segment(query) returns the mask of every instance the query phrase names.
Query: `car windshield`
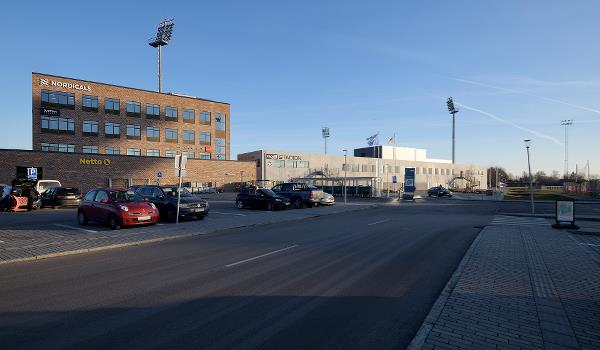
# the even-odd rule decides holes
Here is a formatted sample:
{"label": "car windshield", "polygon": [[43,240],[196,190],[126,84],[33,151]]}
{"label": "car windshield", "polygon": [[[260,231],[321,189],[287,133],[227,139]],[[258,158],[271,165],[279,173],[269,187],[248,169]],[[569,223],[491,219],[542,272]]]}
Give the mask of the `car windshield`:
{"label": "car windshield", "polygon": [[[177,187],[162,187],[162,189],[166,196],[172,197],[176,197],[177,195]],[[181,190],[180,195],[181,193],[181,197],[191,197],[192,195],[186,188],[182,187]]]}
{"label": "car windshield", "polygon": [[260,192],[261,192],[267,196],[277,196],[275,195],[277,194],[270,189],[261,189]]}
{"label": "car windshield", "polygon": [[118,203],[139,202],[144,202],[144,199],[133,191],[112,191],[111,190],[110,195],[113,201]]}

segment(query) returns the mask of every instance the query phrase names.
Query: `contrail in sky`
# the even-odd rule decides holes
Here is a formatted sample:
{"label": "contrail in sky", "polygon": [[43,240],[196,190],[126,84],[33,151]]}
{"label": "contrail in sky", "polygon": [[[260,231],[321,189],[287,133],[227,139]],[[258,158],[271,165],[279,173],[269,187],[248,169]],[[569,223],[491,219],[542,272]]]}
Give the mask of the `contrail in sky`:
{"label": "contrail in sky", "polygon": [[591,108],[584,106],[574,104],[560,100],[555,99],[537,95],[529,93],[525,91],[518,90],[485,84],[480,82],[470,80],[455,78],[450,78],[453,80],[474,85],[476,85],[490,88],[504,91],[528,96],[552,102],[557,103],[593,113],[600,114],[600,110]]}
{"label": "contrail in sky", "polygon": [[532,134],[540,138],[543,138],[551,141],[560,146],[565,146],[560,141],[553,137],[531,129],[522,126],[510,121],[488,112],[460,103],[455,101],[454,103],[462,108],[480,113],[502,123],[507,124],[521,130]]}

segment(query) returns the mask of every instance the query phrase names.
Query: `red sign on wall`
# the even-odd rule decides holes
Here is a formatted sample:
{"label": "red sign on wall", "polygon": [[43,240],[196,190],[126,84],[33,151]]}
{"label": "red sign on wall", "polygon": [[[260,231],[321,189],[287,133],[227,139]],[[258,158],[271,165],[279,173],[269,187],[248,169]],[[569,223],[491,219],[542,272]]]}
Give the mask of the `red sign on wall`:
{"label": "red sign on wall", "polygon": [[207,152],[211,152],[211,146],[205,146],[204,151]]}

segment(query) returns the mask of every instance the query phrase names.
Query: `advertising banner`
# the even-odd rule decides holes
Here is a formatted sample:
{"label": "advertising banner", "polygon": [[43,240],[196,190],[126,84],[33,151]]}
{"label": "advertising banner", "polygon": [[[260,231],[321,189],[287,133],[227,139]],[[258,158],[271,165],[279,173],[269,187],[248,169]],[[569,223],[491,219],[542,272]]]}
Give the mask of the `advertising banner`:
{"label": "advertising banner", "polygon": [[415,187],[415,168],[405,168],[405,178],[404,176],[405,181],[404,192],[407,193],[414,193],[416,188]]}

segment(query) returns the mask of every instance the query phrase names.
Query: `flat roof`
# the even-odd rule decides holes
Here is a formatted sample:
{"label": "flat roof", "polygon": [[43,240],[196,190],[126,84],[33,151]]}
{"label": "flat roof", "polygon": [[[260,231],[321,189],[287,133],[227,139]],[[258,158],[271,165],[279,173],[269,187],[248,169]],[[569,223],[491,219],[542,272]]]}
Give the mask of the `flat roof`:
{"label": "flat roof", "polygon": [[230,103],[196,97],[174,93],[167,93],[149,90],[119,85],[100,82],[82,79],[43,73],[37,72],[32,72],[32,74],[35,74],[47,76],[64,79],[78,80],[84,82],[104,85],[128,89],[135,90],[157,94],[162,95],[173,96],[182,98],[186,98],[203,101],[223,104],[230,105]]}

